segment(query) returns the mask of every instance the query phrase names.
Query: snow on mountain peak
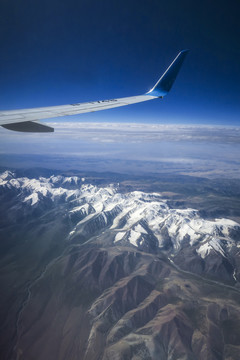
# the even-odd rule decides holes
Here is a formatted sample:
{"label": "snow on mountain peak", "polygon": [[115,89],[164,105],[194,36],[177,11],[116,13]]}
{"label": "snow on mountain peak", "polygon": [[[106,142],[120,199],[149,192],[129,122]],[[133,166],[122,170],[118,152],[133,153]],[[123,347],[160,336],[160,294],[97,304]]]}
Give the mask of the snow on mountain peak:
{"label": "snow on mountain peak", "polygon": [[0,173],[0,185],[4,185],[7,184],[8,181],[14,178],[15,174],[13,172],[6,170],[8,171],[4,171],[1,175]]}
{"label": "snow on mountain peak", "polygon": [[231,238],[232,231],[240,231],[240,225],[232,220],[224,219],[207,220],[200,217],[199,212],[194,209],[170,209],[166,200],[158,193],[148,193],[137,191],[126,193],[119,192],[118,186],[110,185],[104,187],[88,184],[79,177],[50,176],[50,178],[40,177],[36,179],[30,179],[26,177],[16,178],[14,174],[7,171],[0,175],[0,188],[9,190],[14,189],[19,192],[18,198],[27,206],[35,206],[46,201],[58,204],[58,202],[67,203],[69,216],[79,219],[70,232],[69,239],[76,237],[78,233],[87,227],[85,231],[104,231],[108,229],[113,235],[113,242],[118,243],[123,241],[138,247],[148,244],[151,238],[162,249],[170,246],[173,252],[178,252],[185,241],[190,246],[194,246],[198,255],[203,258],[207,256],[213,251],[225,257],[227,252],[236,241]]}
{"label": "snow on mountain peak", "polygon": [[39,200],[38,194],[36,193],[32,193],[31,195],[27,196],[24,200],[24,202],[31,201],[31,206],[32,206],[38,202]]}

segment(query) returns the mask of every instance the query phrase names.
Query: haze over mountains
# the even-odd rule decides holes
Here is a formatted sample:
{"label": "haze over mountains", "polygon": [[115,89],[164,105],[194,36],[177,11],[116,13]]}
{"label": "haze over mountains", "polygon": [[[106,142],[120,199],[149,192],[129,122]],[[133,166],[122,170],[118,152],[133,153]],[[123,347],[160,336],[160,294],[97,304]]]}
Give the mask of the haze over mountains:
{"label": "haze over mountains", "polygon": [[[240,294],[240,260],[239,256],[240,238],[240,228],[237,211],[228,209],[224,212],[216,206],[217,210],[206,205],[225,195],[226,203],[232,199],[231,191],[223,184],[212,194],[211,182],[190,179],[189,193],[205,188],[205,199],[196,201],[196,196],[181,196],[182,184],[178,183],[171,184],[152,183],[118,176],[118,183],[114,175],[58,174],[49,171],[4,171],[0,177],[1,223],[1,281],[3,292],[1,299],[1,321],[2,327],[1,346],[3,359],[47,358],[72,359],[238,359],[240,347],[240,314],[239,310]],[[171,186],[176,188],[170,193]]]}
{"label": "haze over mountains", "polygon": [[[67,170],[78,169],[89,172],[113,172],[122,174],[143,175],[160,174],[189,175],[208,178],[227,178],[240,179],[240,161],[239,157],[240,147],[240,134],[239,127],[203,125],[161,124],[117,123],[111,122],[93,123],[89,120],[89,123],[76,122],[64,123],[48,123],[55,128],[54,136],[47,134],[22,134],[1,129],[0,136],[1,167],[9,168],[9,164],[14,168],[32,168],[41,167],[59,170]],[[164,118],[158,121],[164,122]]]}

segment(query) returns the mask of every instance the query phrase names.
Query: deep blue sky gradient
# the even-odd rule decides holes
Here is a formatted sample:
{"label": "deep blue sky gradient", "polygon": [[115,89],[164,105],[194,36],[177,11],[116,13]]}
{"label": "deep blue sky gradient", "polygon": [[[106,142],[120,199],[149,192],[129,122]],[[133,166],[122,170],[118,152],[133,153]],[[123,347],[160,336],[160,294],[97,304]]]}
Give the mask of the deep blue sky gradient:
{"label": "deep blue sky gradient", "polygon": [[169,123],[240,124],[240,27],[239,23],[240,5],[239,1],[215,1],[204,0],[197,2],[190,0],[130,0],[126,1],[100,0],[2,0],[0,6],[0,43],[1,47],[0,66],[0,109],[9,109],[56,105],[104,99],[142,94],[150,89],[169,64],[181,49],[189,48],[190,52],[171,92],[163,101],[157,100],[124,108],[110,110],[93,114],[85,114],[72,117],[71,120],[90,121],[130,121]]}

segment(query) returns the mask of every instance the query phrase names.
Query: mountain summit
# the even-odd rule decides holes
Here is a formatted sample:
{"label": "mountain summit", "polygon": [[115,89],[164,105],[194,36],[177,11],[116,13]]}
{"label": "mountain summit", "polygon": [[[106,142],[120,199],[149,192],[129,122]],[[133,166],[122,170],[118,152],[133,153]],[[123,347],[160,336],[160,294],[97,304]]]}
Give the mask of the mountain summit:
{"label": "mountain summit", "polygon": [[49,357],[63,359],[167,359],[220,359],[219,354],[230,354],[234,360],[234,352],[240,345],[239,331],[240,321],[238,300],[239,294],[240,263],[239,258],[240,225],[231,219],[221,218],[203,218],[198,210],[189,208],[172,208],[168,198],[158,192],[127,191],[118,184],[98,185],[86,177],[57,175],[34,177],[18,176],[13,172],[5,171],[0,177],[2,252],[1,264],[4,294],[2,302],[2,321],[5,331],[2,343],[5,359],[10,359],[14,354],[19,358],[45,359]]}

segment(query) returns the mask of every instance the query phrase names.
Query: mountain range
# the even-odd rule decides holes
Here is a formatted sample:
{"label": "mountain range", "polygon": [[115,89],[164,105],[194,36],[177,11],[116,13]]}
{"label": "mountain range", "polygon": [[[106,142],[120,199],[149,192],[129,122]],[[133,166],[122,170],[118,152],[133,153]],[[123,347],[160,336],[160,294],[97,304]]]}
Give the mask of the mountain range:
{"label": "mountain range", "polygon": [[3,293],[1,297],[1,346],[3,359],[111,359],[160,359],[164,360],[217,359],[238,359],[240,347],[240,314],[239,310],[240,296],[240,224],[229,217],[225,218],[203,217],[202,212],[188,207],[174,207],[168,196],[158,191],[129,191],[116,182],[104,184],[87,177],[59,175],[43,176],[19,176],[13,171],[6,170],[0,176],[0,187],[1,281]]}

